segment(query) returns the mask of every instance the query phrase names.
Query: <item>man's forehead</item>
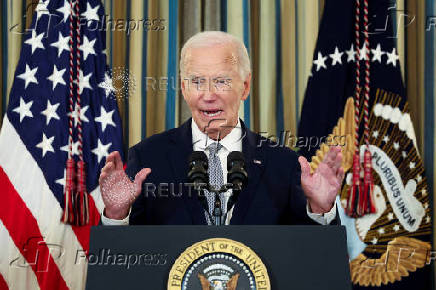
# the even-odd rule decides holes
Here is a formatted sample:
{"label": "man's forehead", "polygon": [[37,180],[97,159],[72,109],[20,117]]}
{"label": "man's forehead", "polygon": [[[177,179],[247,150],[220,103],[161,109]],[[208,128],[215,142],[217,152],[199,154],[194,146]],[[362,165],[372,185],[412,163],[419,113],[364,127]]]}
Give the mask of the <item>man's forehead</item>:
{"label": "man's forehead", "polygon": [[187,77],[202,77],[206,76],[221,77],[231,77],[234,75],[235,71],[233,70],[215,70],[217,71],[211,70],[206,70],[208,71],[200,70],[187,70]]}
{"label": "man's forehead", "polygon": [[199,70],[204,70],[208,71],[212,69],[211,65],[216,66],[221,70],[232,71],[236,68],[237,70],[238,59],[235,53],[231,47],[225,46],[214,46],[210,47],[193,48],[189,49],[186,54],[185,59],[186,66],[192,71]]}

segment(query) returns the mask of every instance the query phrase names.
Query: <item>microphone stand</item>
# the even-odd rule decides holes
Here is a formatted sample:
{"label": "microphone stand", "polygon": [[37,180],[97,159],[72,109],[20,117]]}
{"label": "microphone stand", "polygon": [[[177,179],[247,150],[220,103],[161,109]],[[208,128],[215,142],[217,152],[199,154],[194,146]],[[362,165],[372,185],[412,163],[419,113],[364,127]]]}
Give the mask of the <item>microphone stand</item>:
{"label": "microphone stand", "polygon": [[215,226],[220,226],[225,224],[225,220],[223,218],[222,203],[220,197],[220,193],[226,192],[229,188],[226,184],[220,187],[222,188],[216,189],[209,186],[208,191],[214,193],[214,200],[213,219],[211,219]]}
{"label": "microphone stand", "polygon": [[222,216],[223,214],[221,206],[221,200],[219,195],[219,191],[216,191],[215,193],[215,197],[213,214],[216,226],[219,226],[223,224],[222,221]]}
{"label": "microphone stand", "polygon": [[[212,193],[214,193],[214,208],[211,215],[208,208],[208,205],[205,194],[203,190],[206,189],[201,186],[195,188],[198,192],[198,197],[206,212],[207,213],[212,224],[216,226],[221,226],[225,224],[225,220],[227,216],[228,212],[234,204],[235,204],[242,186],[240,185],[235,187],[232,183],[227,183],[222,186],[218,189],[216,189],[209,184],[207,184],[207,190]],[[220,193],[224,193],[230,189],[234,189],[232,195],[227,202],[228,207],[227,209],[227,213],[223,216],[222,203],[220,197]]]}

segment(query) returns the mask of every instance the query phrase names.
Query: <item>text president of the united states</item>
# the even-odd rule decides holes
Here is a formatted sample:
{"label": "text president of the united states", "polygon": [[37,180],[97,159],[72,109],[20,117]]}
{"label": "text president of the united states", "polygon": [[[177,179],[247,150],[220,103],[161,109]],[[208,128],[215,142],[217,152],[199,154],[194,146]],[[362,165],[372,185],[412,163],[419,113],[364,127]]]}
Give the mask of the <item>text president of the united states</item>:
{"label": "text president of the united states", "polygon": [[[189,157],[193,151],[204,151],[209,161],[209,178],[220,184],[226,183],[227,157],[231,151],[243,152],[248,179],[235,206],[227,209],[225,205],[232,191],[220,194],[226,216],[225,224],[329,224],[336,218],[335,198],[340,188],[344,175],[341,165],[342,156],[340,147],[332,147],[315,172],[311,173],[308,161],[286,147],[273,146],[268,142],[260,142],[262,137],[248,129],[238,115],[239,107],[249,94],[251,78],[250,61],[244,44],[234,36],[223,32],[209,31],[196,34],[185,43],[181,51],[180,64],[181,91],[193,117],[179,127],[149,137],[129,149],[126,171],[118,152],[109,154],[100,176],[100,187],[105,207],[102,217],[102,223],[107,225],[142,224],[209,224],[208,213],[188,187],[179,185],[187,183]],[[207,200],[213,206],[210,193]],[[165,184],[164,191],[160,185]]]}

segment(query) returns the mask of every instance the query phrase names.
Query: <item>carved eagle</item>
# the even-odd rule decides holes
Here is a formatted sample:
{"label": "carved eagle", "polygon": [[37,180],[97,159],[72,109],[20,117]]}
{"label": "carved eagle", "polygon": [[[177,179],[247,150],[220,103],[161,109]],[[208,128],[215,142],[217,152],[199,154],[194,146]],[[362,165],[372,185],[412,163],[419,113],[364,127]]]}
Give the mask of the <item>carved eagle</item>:
{"label": "carved eagle", "polygon": [[212,285],[209,281],[204,275],[199,273],[198,276],[199,279],[202,287],[202,290],[220,290],[224,289],[231,290],[236,290],[237,285],[240,274],[238,273],[237,273],[230,278],[227,282],[225,288],[222,287],[224,286],[220,283],[222,282],[217,282]]}

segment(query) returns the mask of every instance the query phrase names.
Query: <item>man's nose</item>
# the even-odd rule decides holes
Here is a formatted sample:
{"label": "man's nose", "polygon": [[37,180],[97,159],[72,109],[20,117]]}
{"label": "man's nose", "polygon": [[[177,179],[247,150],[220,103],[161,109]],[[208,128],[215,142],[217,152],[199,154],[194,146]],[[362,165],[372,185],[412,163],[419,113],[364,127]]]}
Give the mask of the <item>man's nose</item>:
{"label": "man's nose", "polygon": [[213,82],[207,82],[207,85],[203,88],[202,89],[200,93],[202,94],[202,98],[206,101],[213,101],[217,99],[217,88],[215,87]]}

